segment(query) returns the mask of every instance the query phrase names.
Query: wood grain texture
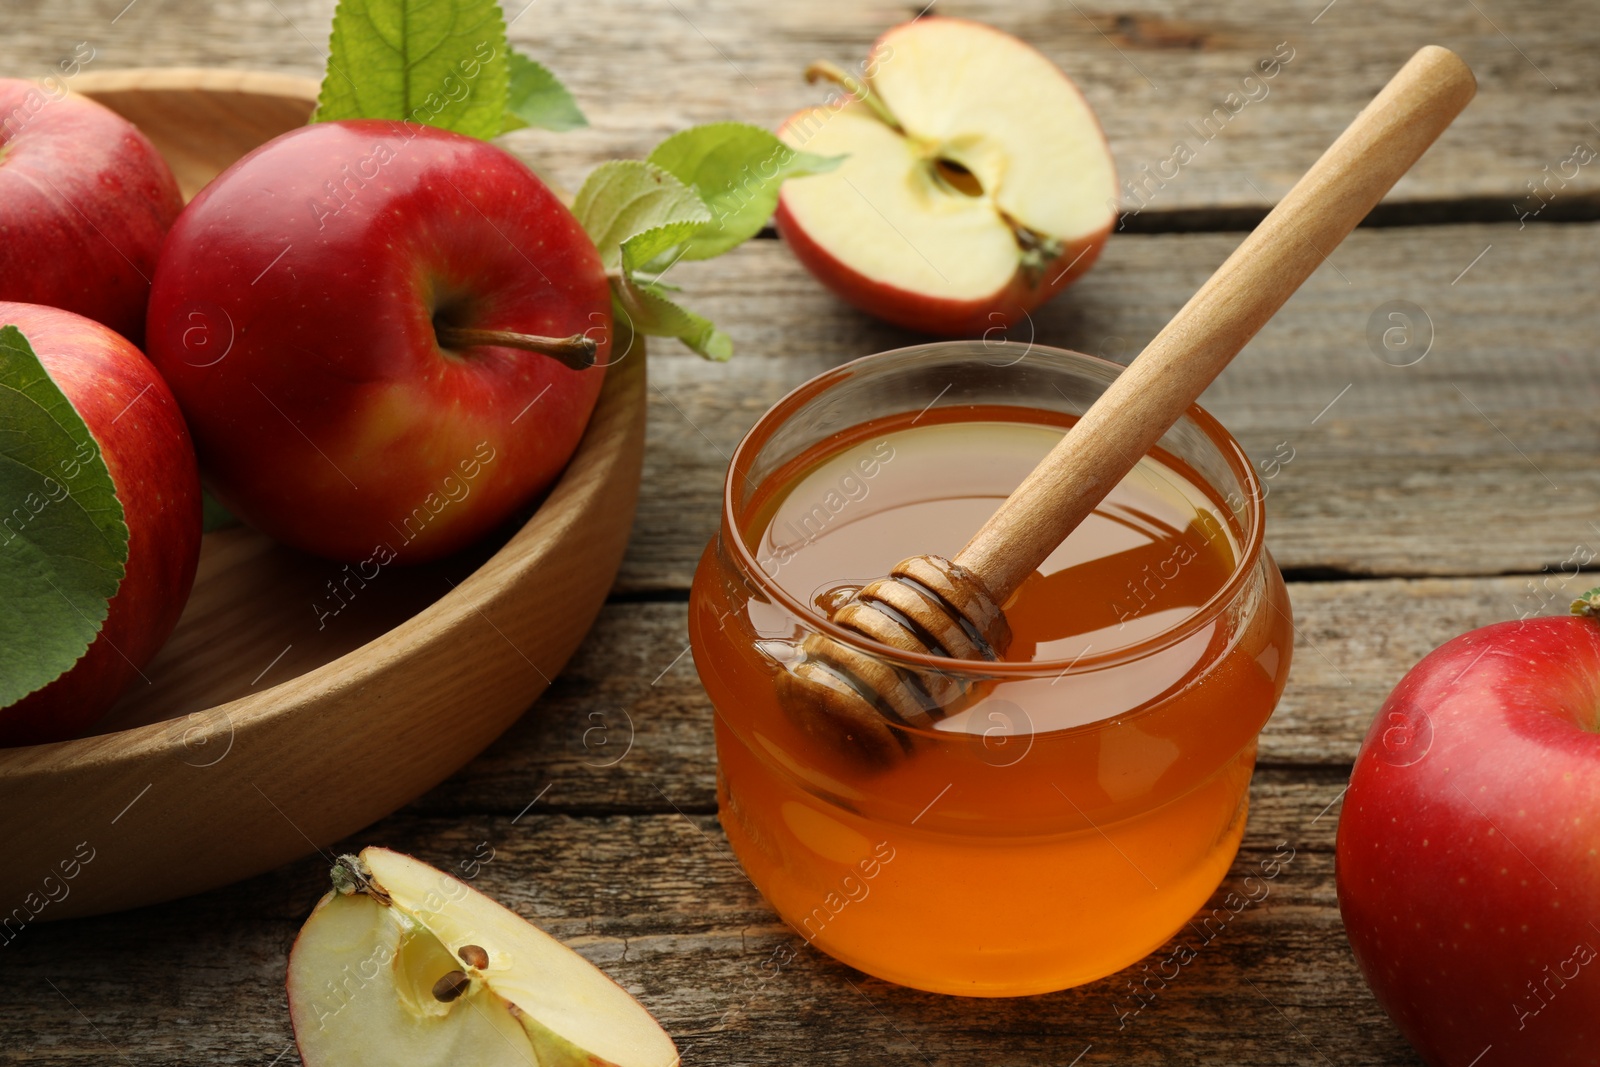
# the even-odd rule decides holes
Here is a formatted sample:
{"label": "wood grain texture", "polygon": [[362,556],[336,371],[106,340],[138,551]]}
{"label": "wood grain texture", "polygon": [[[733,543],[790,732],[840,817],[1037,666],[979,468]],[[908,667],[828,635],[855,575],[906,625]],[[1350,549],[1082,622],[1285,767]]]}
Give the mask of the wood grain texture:
{"label": "wood grain texture", "polygon": [[[1065,1064],[1093,1045],[1080,1064],[1321,1064],[1325,1054],[1350,1067],[1417,1063],[1362,985],[1338,928],[1330,851],[1340,779],[1264,772],[1253,787],[1250,831],[1232,872],[1209,906],[1223,909],[1207,943],[1191,929],[1177,935],[1198,956],[1137,1015],[1126,985],[1145,978],[1140,966],[1079,989],[1041,997],[980,1001],[915,993],[864,976],[818,953],[775,919],[733,861],[715,817],[703,814],[619,815],[587,818],[547,813],[430,817],[407,811],[383,821],[347,844],[385,843],[457,872],[575,947],[636,995],[661,1019],[691,1064]],[[6,948],[0,987],[10,1061],[42,1065],[295,1062],[281,980],[289,943],[325,884],[325,864],[308,858],[237,887],[123,916],[29,927]],[[1261,899],[1230,915],[1226,894],[1249,892]],[[1277,878],[1260,882],[1261,862],[1289,855]],[[1154,968],[1175,946],[1146,961]]]}
{"label": "wood grain texture", "polygon": [[[1232,0],[1203,8],[1173,0],[1124,6],[1056,3],[1052,0],[943,0],[934,11],[989,22],[1034,43],[1078,81],[1109,135],[1121,178],[1141,181],[1145,191],[1124,204],[1146,215],[1259,213],[1295,181],[1413,51],[1429,42],[1459,51],[1481,80],[1481,95],[1444,140],[1445,150],[1402,181],[1391,199],[1413,203],[1466,198],[1486,217],[1512,219],[1535,204],[1525,183],[1558,173],[1578,141],[1600,149],[1592,100],[1600,85],[1600,25],[1578,1],[1501,0],[1476,6],[1380,1]],[[639,155],[687,123],[737,119],[773,128],[786,116],[824,98],[800,73],[815,58],[857,65],[879,33],[925,8],[920,2],[858,4],[848,0],[782,6],[754,0],[603,0],[570,4],[509,0],[510,39],[556,71],[572,87],[594,128],[565,134],[517,133],[510,141],[570,189],[602,158]],[[0,48],[0,72],[43,76],[81,40],[96,47],[90,70],[137,66],[222,66],[321,77],[334,0],[122,0],[12,0]],[[1600,209],[1600,164],[1590,163],[1552,189],[1540,218]],[[1196,154],[1169,182],[1148,183],[1181,140]],[[1260,81],[1257,62],[1293,53],[1273,79]]]}
{"label": "wood grain texture", "polygon": [[[1339,928],[1329,855],[1348,762],[1378,702],[1415,657],[1462,629],[1503,617],[1524,592],[1525,578],[1296,583],[1291,588],[1299,631],[1291,686],[1264,735],[1245,845],[1214,906],[1287,842],[1296,855],[1262,901],[1240,912],[1210,944],[1187,943],[1200,957],[1147,1007],[1118,1026],[1119,1013],[1133,1010],[1125,983],[1145,977],[1140,966],[1076,991],[1018,1000],[977,1002],[915,993],[866,978],[810,949],[771,914],[733,862],[716,821],[709,706],[693,674],[680,603],[613,604],[539,706],[468,767],[433,792],[338,847],[385,843],[456,871],[568,942],[617,978],[661,1017],[692,1063],[725,1064],[894,1062],[1064,1064],[1093,1044],[1083,1063],[1179,1063],[1416,1064],[1360,982]],[[311,857],[230,889],[121,916],[30,926],[0,951],[0,1000],[17,1062],[50,1067],[103,1062],[119,1052],[137,1064],[270,1063],[291,1041],[281,982],[289,943],[324,884],[324,865]]]}
{"label": "wood grain texture", "polygon": [[[1579,142],[1597,147],[1600,27],[1581,3],[1234,0],[1202,10],[1166,0],[1132,9],[1034,0],[941,0],[938,11],[981,18],[1031,39],[1075,77],[1104,121],[1124,179],[1161,165],[1181,138],[1200,150],[1175,178],[1125,198],[1129,231],[1241,226],[1261,217],[1412,50],[1431,41],[1460,51],[1479,77],[1480,97],[1375,214],[1384,221],[1501,222],[1356,232],[1202,398],[1269,471],[1269,546],[1290,572],[1471,577],[1291,583],[1299,630],[1291,686],[1264,736],[1245,848],[1218,900],[1286,840],[1297,854],[1264,901],[1243,911],[1153,1003],[1118,1027],[1132,970],[1079,991],[1013,1001],[962,1001],[888,987],[819,956],[777,921],[730,861],[715,816],[708,708],[687,654],[682,595],[714,523],[725,460],[744,431],[781,393],[842,360],[919,340],[839,306],[770,239],[674,273],[689,303],[730,331],[740,349],[731,365],[710,366],[668,342],[652,351],[646,482],[618,594],[542,703],[458,775],[347,844],[387,843],[452,869],[495,850],[476,883],[586,953],[659,1013],[692,1064],[801,1064],[1418,1064],[1355,972],[1337,917],[1330,850],[1348,763],[1379,700],[1414,659],[1461,629],[1558,605],[1581,580],[1566,572],[1600,539],[1595,510],[1600,397],[1594,226],[1544,223],[1600,215],[1600,166],[1549,186],[1537,217],[1527,183],[1547,182]],[[234,887],[120,916],[31,925],[0,950],[1,1060],[38,1067],[85,1064],[295,1064],[281,982],[289,943],[325,883],[321,862],[306,858]],[[595,126],[565,135],[520,131],[507,144],[569,190],[602,158],[638,155],[686,123],[734,118],[769,126],[820,97],[798,74],[814,57],[855,63],[877,33],[923,5],[686,0],[619,0],[526,6],[511,0],[512,38],[569,82]],[[42,76],[84,39],[97,48],[89,68],[214,65],[318,77],[334,0],[13,0],[0,41],[0,74]],[[1238,234],[1120,234],[1094,272],[1031,324],[1037,341],[1122,359],[1138,351],[1238,242]],[[1431,318],[1435,345],[1419,364],[1393,367],[1370,349],[1365,331],[1382,305],[1404,299]],[[1196,129],[1281,41],[1295,49],[1265,98],[1250,102],[1202,144]]]}
{"label": "wood grain texture", "polygon": [[[1595,500],[1600,498],[1600,359],[1595,355],[1600,319],[1591,270],[1600,226],[1584,224],[1519,228],[1515,224],[1357,230],[1325,263],[1200,398],[1250,453],[1267,488],[1267,542],[1281,567],[1372,574],[1497,574],[1559,568],[1581,546],[1600,559]],[[784,393],[840,361],[925,340],[868,318],[830,297],[776,241],[756,241],[721,259],[675,269],[685,300],[729,330],[737,351],[731,363],[712,366],[670,343],[654,351],[644,494],[618,588],[629,592],[683,589],[715,528],[727,459],[748,427]],[[1094,270],[1068,292],[1008,332],[1011,337],[1129,361],[1240,242],[1237,234],[1114,235]],[[1384,349],[1381,333],[1410,321],[1411,348]],[[913,412],[935,399],[934,392],[904,401]]]}

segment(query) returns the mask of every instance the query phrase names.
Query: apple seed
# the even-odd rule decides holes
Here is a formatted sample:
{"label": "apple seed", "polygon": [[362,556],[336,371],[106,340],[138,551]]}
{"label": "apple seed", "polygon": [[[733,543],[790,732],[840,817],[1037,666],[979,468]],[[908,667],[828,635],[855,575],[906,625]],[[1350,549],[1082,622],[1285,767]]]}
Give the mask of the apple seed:
{"label": "apple seed", "polygon": [[449,1003],[460,997],[470,987],[471,979],[462,971],[458,969],[448,972],[436,981],[432,988],[432,996],[441,1003]]}
{"label": "apple seed", "polygon": [[480,946],[469,944],[461,947],[458,951],[458,955],[467,965],[480,970],[488,967],[489,961],[487,952]]}

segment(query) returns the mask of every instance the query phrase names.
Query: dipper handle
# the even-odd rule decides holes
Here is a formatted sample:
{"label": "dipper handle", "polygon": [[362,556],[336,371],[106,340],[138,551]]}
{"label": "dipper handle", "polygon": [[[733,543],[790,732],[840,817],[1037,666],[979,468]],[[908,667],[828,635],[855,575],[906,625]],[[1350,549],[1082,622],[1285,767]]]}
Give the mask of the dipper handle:
{"label": "dipper handle", "polygon": [[1427,46],[1417,52],[1201,288],[1017,488],[952,561],[978,579],[1001,605],[1160,439],[1232,359],[1459,114],[1476,93],[1476,82],[1467,64],[1445,47]]}

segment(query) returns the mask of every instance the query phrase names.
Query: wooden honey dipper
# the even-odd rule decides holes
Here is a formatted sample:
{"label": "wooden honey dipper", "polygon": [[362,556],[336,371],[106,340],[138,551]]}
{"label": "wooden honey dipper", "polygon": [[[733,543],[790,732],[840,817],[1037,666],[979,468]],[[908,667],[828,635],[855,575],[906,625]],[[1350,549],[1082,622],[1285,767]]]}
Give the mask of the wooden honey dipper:
{"label": "wooden honey dipper", "polygon": [[[952,561],[933,555],[912,556],[850,596],[831,614],[834,624],[897,650],[967,660],[998,660],[1010,642],[1010,631],[1001,606],[1196,401],[1198,396],[1457,116],[1476,93],[1476,81],[1464,61],[1447,49],[1430,45],[1417,52],[1211,277],[1030,473]],[[822,634],[811,634],[778,676],[778,694],[787,714],[807,732],[851,750],[864,763],[887,766],[909,752],[910,738],[891,723],[926,728],[966,694],[966,684],[951,674],[899,668]]]}

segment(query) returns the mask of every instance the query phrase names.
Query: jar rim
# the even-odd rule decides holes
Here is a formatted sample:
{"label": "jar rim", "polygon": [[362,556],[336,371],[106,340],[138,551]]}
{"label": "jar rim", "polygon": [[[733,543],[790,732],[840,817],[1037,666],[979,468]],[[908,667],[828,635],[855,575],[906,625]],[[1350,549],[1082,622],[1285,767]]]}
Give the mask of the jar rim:
{"label": "jar rim", "polygon": [[734,451],[724,480],[721,541],[735,564],[749,582],[811,628],[864,653],[913,670],[980,675],[990,678],[1015,680],[1085,673],[1143,658],[1183,640],[1210,623],[1241,595],[1260,559],[1264,545],[1264,498],[1256,471],[1240,444],[1215,417],[1195,402],[1179,418],[1193,423],[1216,449],[1244,488],[1246,525],[1239,558],[1228,579],[1208,600],[1182,619],[1138,641],[1091,656],[1087,651],[1071,658],[1021,662],[956,659],[932,654],[907,652],[840,626],[782,587],[762,566],[741,536],[735,502],[736,488],[747,480],[749,467],[765,442],[803,406],[861,370],[894,357],[951,350],[978,345],[987,353],[1022,348],[1016,363],[1036,351],[1123,373],[1127,366],[1097,356],[1031,342],[954,340],[923,343],[858,357],[811,378],[784,395],[753,424]]}

